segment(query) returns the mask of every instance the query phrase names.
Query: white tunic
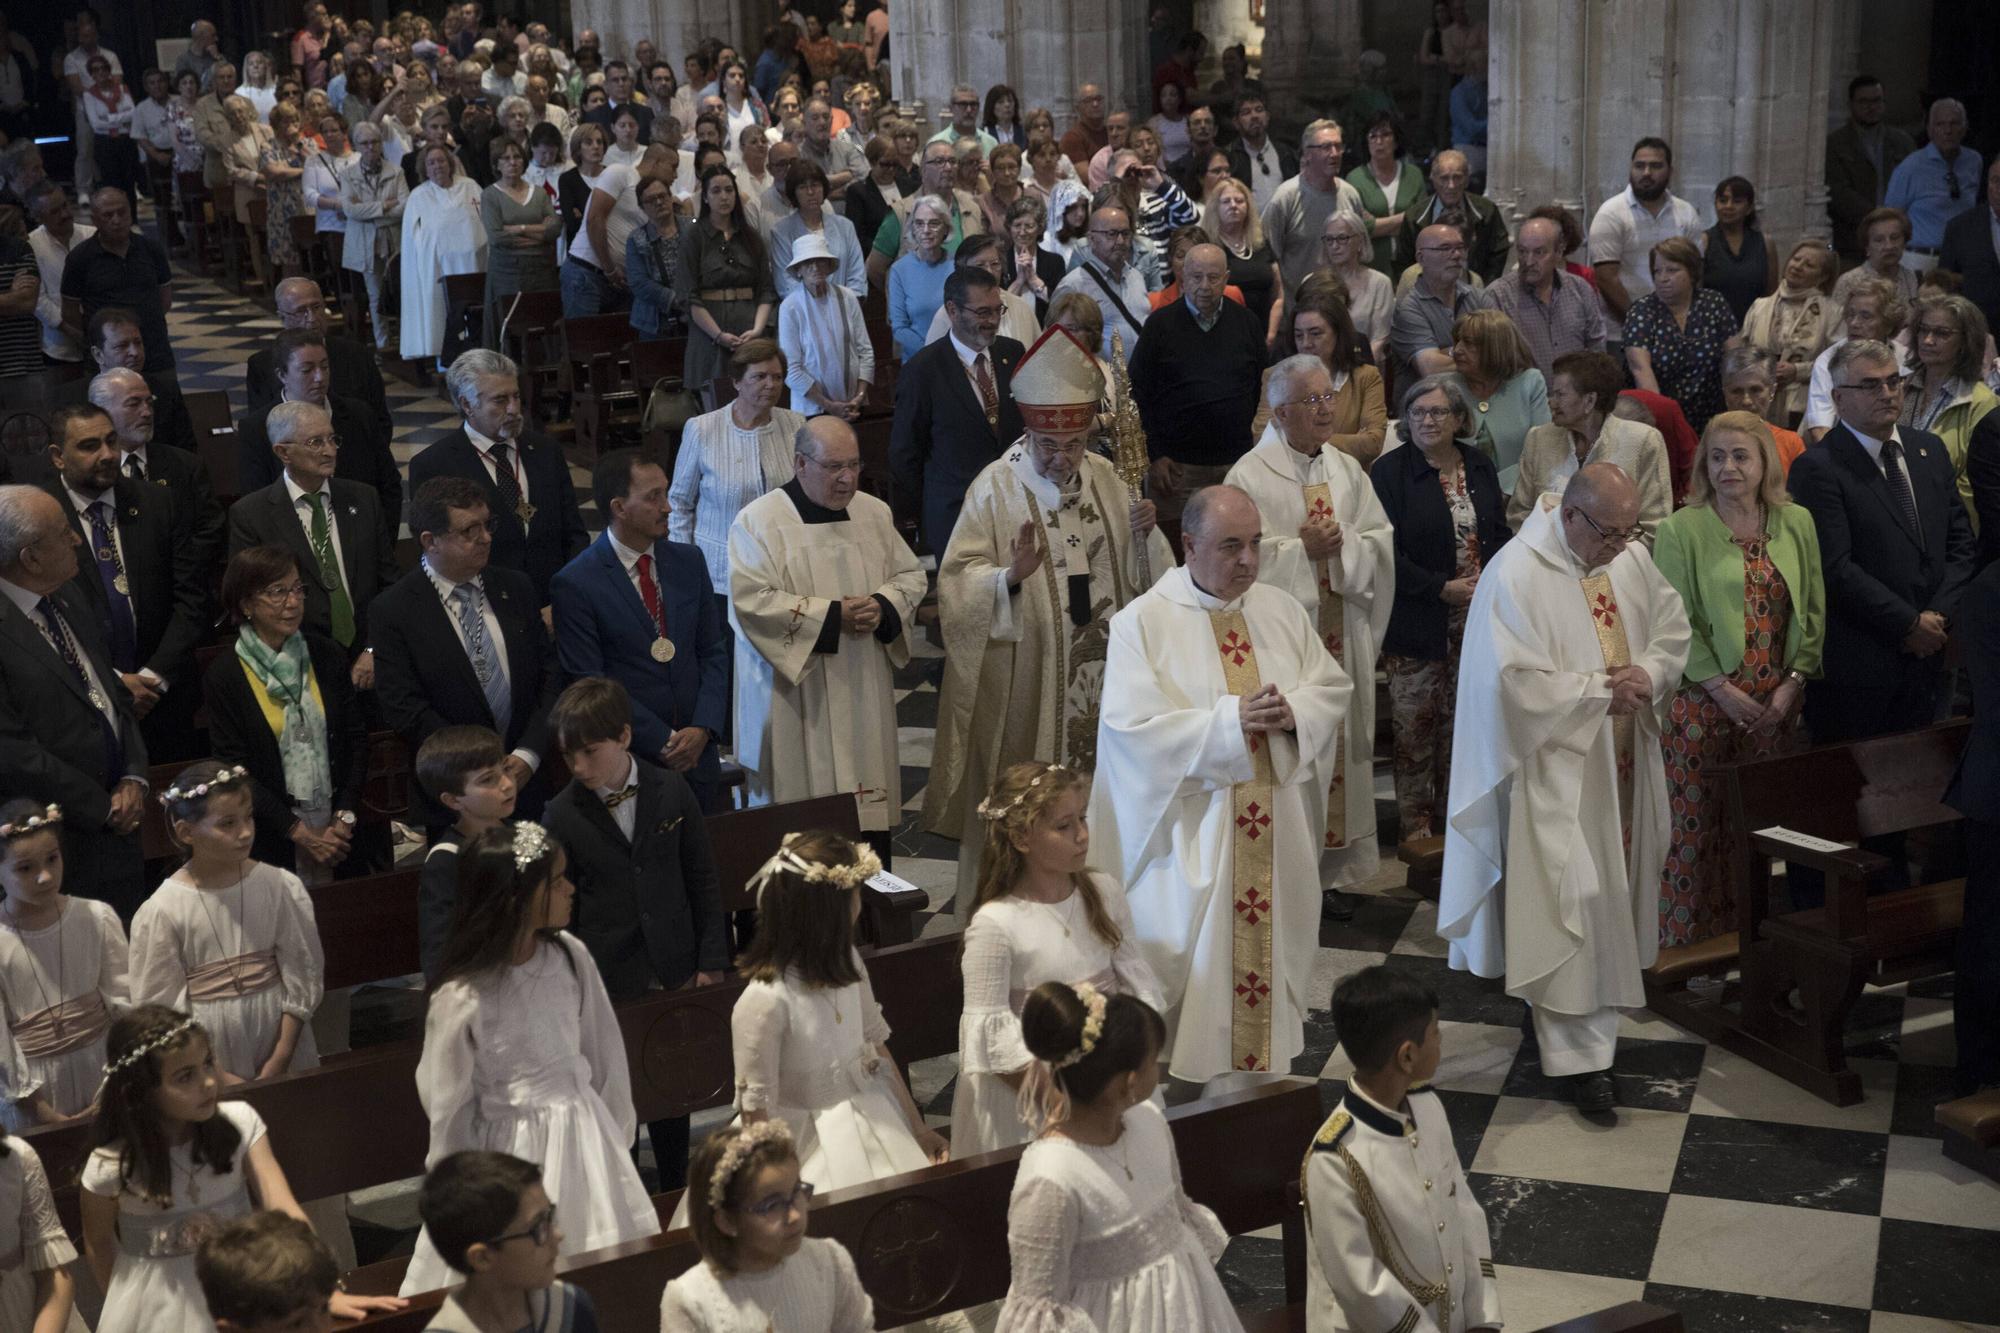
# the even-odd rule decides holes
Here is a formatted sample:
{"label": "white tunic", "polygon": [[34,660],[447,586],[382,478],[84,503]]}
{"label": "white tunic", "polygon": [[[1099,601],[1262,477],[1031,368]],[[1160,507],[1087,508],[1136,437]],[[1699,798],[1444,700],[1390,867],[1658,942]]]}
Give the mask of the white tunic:
{"label": "white tunic", "polygon": [[[240,883],[219,891],[197,888],[179,870],[165,880],[133,917],[129,987],[133,1004],[158,1003],[191,1013],[207,1030],[218,1067],[241,1079],[254,1079],[275,1048],[283,1015],[294,1015],[302,1025],[289,1070],[315,1069],[320,1061],[310,1021],[323,995],[324,957],[310,898],[297,875],[281,868],[251,860]],[[277,983],[244,995],[219,994],[215,985],[190,984],[190,972],[265,953],[276,957]]]}
{"label": "white tunic", "polygon": [[[564,1256],[658,1234],[660,1221],[628,1152],[637,1134],[628,1066],[620,1029],[594,960],[574,937],[561,932],[556,943],[544,943],[529,962],[474,981],[458,977],[437,988],[431,997],[416,1085],[431,1125],[427,1169],[453,1152],[475,1148],[505,1152],[540,1164],[549,1198],[561,1208]],[[426,1232],[420,1239],[401,1289],[405,1296],[451,1285],[460,1280],[441,1261]]]}
{"label": "white tunic", "polygon": [[796,1253],[772,1270],[724,1275],[702,1262],[667,1284],[661,1303],[660,1333],[764,1333],[775,1328],[791,1333],[872,1333],[875,1327],[871,1301],[861,1283],[851,1256],[843,1246],[829,1239],[806,1237]]}
{"label": "white tunic", "polygon": [[435,359],[445,344],[448,307],[443,279],[448,275],[484,272],[488,242],[479,211],[479,188],[468,176],[460,175],[448,189],[426,180],[411,191],[402,215],[400,354],[407,360]]}
{"label": "white tunic", "polygon": [[960,1023],[959,1066],[951,1113],[951,1150],[954,1159],[1027,1142],[1030,1128],[1020,1119],[1017,1093],[1000,1076],[1025,1070],[1031,1060],[1021,1032],[1020,1013],[1028,995],[1047,981],[1090,982],[1107,994],[1132,994],[1159,1008],[1159,987],[1139,948],[1128,903],[1115,878],[1092,871],[1092,880],[1122,939],[1117,948],[1109,947],[1090,925],[1081,893],[1074,893],[1060,905],[1008,896],[983,905],[965,930],[961,959],[964,999]]}
{"label": "white tunic", "polygon": [[[731,620],[738,636],[735,660],[735,738],[753,804],[784,802],[843,792],[856,794],[862,830],[885,830],[900,817],[902,802],[892,671],[909,660],[909,635],[928,582],[916,558],[897,532],[888,506],[866,493],[853,496],[845,521],[806,523],[788,492],[780,488],[744,505],[729,532]],[[890,643],[842,632],[834,654],[812,651],[830,610],[843,596],[882,595],[901,617],[901,633]]]}
{"label": "white tunic", "polygon": [[1318,626],[1321,613],[1320,563],[1308,559],[1299,531],[1308,518],[1304,487],[1325,484],[1344,544],[1326,564],[1333,594],[1341,598],[1341,665],[1351,681],[1358,682],[1343,729],[1344,761],[1342,780],[1345,838],[1325,853],[1326,886],[1341,887],[1365,882],[1379,870],[1373,767],[1376,732],[1374,673],[1394,602],[1394,531],[1367,476],[1353,457],[1328,444],[1309,456],[1291,449],[1275,421],[1268,425],[1258,445],[1233,466],[1225,481],[1246,491],[1256,503],[1263,521],[1260,581],[1294,595]]}
{"label": "white tunic", "polygon": [[1323,998],[1307,994],[1317,943],[1321,901],[1319,869],[1334,734],[1346,715],[1353,687],[1295,598],[1261,583],[1228,604],[1198,590],[1184,567],[1173,571],[1113,619],[1106,675],[1120,685],[1104,697],[1091,809],[1096,860],[1114,868],[1126,884],[1141,949],[1160,982],[1171,1026],[1168,1062],[1176,1077],[1206,1081],[1231,1069],[1233,899],[1236,785],[1254,780],[1256,763],[1240,721],[1238,696],[1229,693],[1209,613],[1239,611],[1245,616],[1262,680],[1277,684],[1294,711],[1295,732],[1267,735],[1274,782],[1267,836],[1272,839],[1271,1069],[1282,1071],[1303,1050],[1305,1011]]}
{"label": "white tunic", "polygon": [[1161,1110],[1147,1101],[1126,1111],[1121,1139],[1107,1147],[1085,1145],[1057,1134],[1045,1136],[1024,1151],[1009,1206],[1008,1237],[1013,1276],[995,1333],[1225,1333],[1242,1328],[1213,1266],[1229,1240],[1214,1214],[1185,1195],[1171,1133]]}
{"label": "white tunic", "polygon": [[1564,541],[1553,495],[1548,494],[1482,574],[1471,605],[1461,663],[1438,933],[1449,942],[1451,967],[1505,980],[1507,992],[1555,1014],[1574,1016],[1644,1005],[1641,970],[1658,956],[1658,883],[1667,849],[1669,810],[1659,736],[1689,653],[1690,629],[1680,597],[1660,574],[1642,544],[1632,543],[1608,565],[1608,573],[1633,664],[1644,667],[1652,683],[1652,706],[1635,714],[1629,849],[1622,844],[1617,755],[1604,654],[1580,580],[1587,573]]}
{"label": "white tunic", "polygon": [[117,1200],[119,1246],[96,1333],[215,1333],[196,1275],[194,1253],[198,1240],[217,1226],[248,1215],[253,1209],[246,1162],[249,1150],[266,1132],[262,1118],[247,1101],[222,1101],[215,1112],[235,1125],[242,1137],[227,1174],[192,1162],[192,1141],[170,1149],[173,1200],[165,1206],[138,1196],[134,1180],[121,1191],[118,1152],[112,1147],[94,1149],[81,1172],[80,1187],[93,1194]]}
{"label": "white tunic", "polygon": [[[73,1264],[78,1256],[59,1219],[45,1169],[33,1147],[17,1136],[5,1139],[5,1156],[0,1158],[0,1330],[29,1330],[34,1312],[34,1275]],[[70,1327],[80,1327],[73,1314]]]}
{"label": "white tunic", "polygon": [[27,1056],[14,1030],[54,1006],[97,998],[103,1006],[105,1024],[128,1006],[128,941],[114,909],[105,903],[85,898],[66,898],[57,924],[26,932],[0,925],[0,1014],[5,1030],[0,1032],[0,1123],[15,1131],[32,1127],[24,1109],[14,1104],[39,1092],[59,1115],[78,1115],[90,1105],[102,1080],[106,1049],[105,1031],[74,1049],[47,1056]]}

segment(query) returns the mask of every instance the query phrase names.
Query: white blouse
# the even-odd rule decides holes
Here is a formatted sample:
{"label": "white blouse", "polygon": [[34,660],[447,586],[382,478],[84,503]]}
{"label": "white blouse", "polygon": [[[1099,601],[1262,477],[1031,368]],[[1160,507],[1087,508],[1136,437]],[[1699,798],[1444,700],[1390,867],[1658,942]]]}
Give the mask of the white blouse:
{"label": "white blouse", "polygon": [[872,1305],[846,1249],[833,1240],[807,1237],[795,1254],[771,1270],[724,1275],[702,1262],[668,1284],[661,1303],[660,1333],[763,1333],[774,1328],[790,1333],[871,1333],[875,1328]]}
{"label": "white blouse", "polygon": [[689,421],[676,462],[670,491],[669,540],[697,545],[707,563],[714,592],[725,595],[730,587],[728,541],[730,529],[739,511],[753,500],[788,483],[794,477],[795,439],[807,418],[792,409],[774,408],[767,424],[751,432],[736,426],[728,405]]}

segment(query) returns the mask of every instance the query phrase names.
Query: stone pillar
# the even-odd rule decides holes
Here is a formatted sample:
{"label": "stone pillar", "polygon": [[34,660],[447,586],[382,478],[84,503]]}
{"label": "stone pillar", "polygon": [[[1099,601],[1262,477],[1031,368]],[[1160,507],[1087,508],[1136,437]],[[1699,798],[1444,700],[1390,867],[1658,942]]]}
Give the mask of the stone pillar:
{"label": "stone pillar", "polygon": [[932,130],[940,127],[954,83],[967,82],[982,91],[996,83],[1006,83],[1019,93],[1023,110],[1043,105],[1052,111],[1059,135],[1073,119],[1076,88],[1083,82],[1101,83],[1107,93],[1107,109],[1149,110],[1150,71],[1147,67],[1146,0],[912,0],[900,0],[890,8],[892,77],[896,101],[923,100]]}
{"label": "stone pillar", "polygon": [[682,76],[684,55],[710,35],[734,42],[746,62],[755,62],[764,26],[770,19],[769,6],[756,0],[572,0],[573,29],[593,28],[599,33],[606,58],[628,58],[634,44],[643,37],[652,37],[664,58],[673,63],[677,78]]}
{"label": "stone pillar", "polygon": [[1266,0],[1262,68],[1273,121],[1300,125],[1333,111],[1356,81],[1358,58],[1363,47],[1362,0]]}
{"label": "stone pillar", "polygon": [[1713,185],[1724,176],[1742,174],[1755,184],[1763,227],[1783,249],[1800,236],[1827,234],[1823,164],[1829,80],[1838,16],[1835,7],[1770,0],[1518,0],[1493,7],[1489,63],[1489,193],[1514,220],[1544,202],[1559,202],[1587,221],[1603,200],[1625,189],[1631,145],[1646,134],[1663,136],[1675,147],[1674,191],[1711,217]]}

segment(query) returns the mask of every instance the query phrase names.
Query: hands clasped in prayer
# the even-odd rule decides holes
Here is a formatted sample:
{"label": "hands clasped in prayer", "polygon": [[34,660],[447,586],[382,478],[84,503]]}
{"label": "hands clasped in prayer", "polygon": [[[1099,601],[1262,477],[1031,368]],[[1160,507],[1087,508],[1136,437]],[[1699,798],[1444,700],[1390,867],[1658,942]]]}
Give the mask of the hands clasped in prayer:
{"label": "hands clasped in prayer", "polygon": [[1309,559],[1316,562],[1337,558],[1341,550],[1343,539],[1342,529],[1338,521],[1330,518],[1310,519],[1299,528],[1299,535]]}
{"label": "hands clasped in prayer", "polygon": [[1614,669],[1608,673],[1612,694],[1609,711],[1612,716],[1625,716],[1639,711],[1648,705],[1652,694],[1652,685],[1648,672],[1634,664]]}
{"label": "hands clasped in prayer", "polygon": [[1256,692],[1239,698],[1239,716],[1245,733],[1270,732],[1290,732],[1294,730],[1295,721],[1290,704],[1275,684],[1266,684]]}

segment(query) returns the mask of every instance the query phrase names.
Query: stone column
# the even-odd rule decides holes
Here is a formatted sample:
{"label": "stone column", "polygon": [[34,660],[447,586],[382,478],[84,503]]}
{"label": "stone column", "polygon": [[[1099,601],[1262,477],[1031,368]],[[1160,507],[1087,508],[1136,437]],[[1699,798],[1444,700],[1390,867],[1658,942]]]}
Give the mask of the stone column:
{"label": "stone column", "polygon": [[571,0],[574,29],[593,28],[599,33],[606,58],[626,58],[639,38],[652,37],[664,58],[673,63],[677,78],[683,74],[682,63],[687,52],[711,35],[735,42],[745,62],[755,62],[764,24],[770,21],[769,6],[756,0]]}
{"label": "stone column", "polygon": [[1358,58],[1363,47],[1362,0],[1266,0],[1262,68],[1273,121],[1300,125],[1331,112],[1355,83]]}
{"label": "stone column", "polygon": [[891,60],[895,99],[924,101],[932,130],[941,125],[953,84],[963,81],[983,91],[994,83],[1006,83],[1020,94],[1023,109],[1046,105],[1053,113],[1059,135],[1073,118],[1076,87],[1083,82],[1099,82],[1107,93],[1108,110],[1148,108],[1150,70],[1145,68],[1147,45],[1145,0],[900,0],[891,7]]}
{"label": "stone column", "polygon": [[1823,164],[1829,77],[1839,16],[1834,7],[1775,0],[1517,0],[1493,7],[1490,49],[1489,194],[1515,219],[1544,202],[1562,203],[1587,221],[1602,201],[1625,188],[1631,145],[1646,134],[1663,136],[1675,147],[1674,191],[1711,217],[1713,185],[1726,175],[1743,175],[1755,184],[1763,227],[1784,248],[1799,236],[1827,234]]}

